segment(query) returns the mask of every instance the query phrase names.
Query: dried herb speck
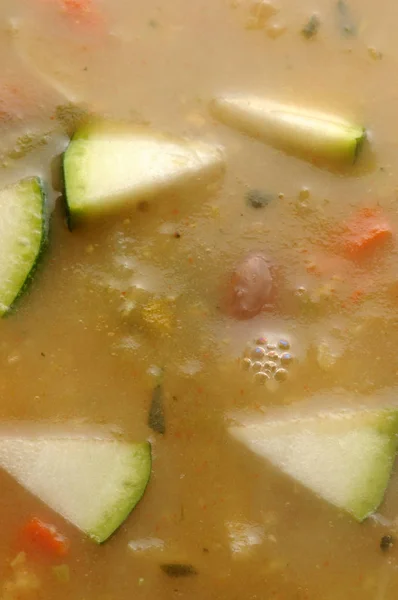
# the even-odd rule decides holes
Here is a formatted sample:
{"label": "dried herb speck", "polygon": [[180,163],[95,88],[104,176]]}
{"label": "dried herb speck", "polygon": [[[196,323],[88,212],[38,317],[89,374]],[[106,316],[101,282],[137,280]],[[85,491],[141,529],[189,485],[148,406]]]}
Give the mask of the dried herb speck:
{"label": "dried herb speck", "polygon": [[164,407],[163,398],[163,388],[162,384],[158,384],[153,391],[150,409],[148,419],[148,425],[151,429],[157,433],[164,435],[166,430],[165,423]]}
{"label": "dried herb speck", "polygon": [[357,26],[355,22],[350,8],[348,4],[345,0],[338,0],[337,6],[339,25],[342,34],[347,37],[354,37],[357,33]]}
{"label": "dried herb speck", "polygon": [[392,535],[388,534],[386,535],[385,535],[381,538],[380,545],[381,550],[386,551],[388,551],[394,544],[394,539]]}
{"label": "dried herb speck", "polygon": [[8,152],[7,156],[12,159],[16,159],[23,158],[31,152],[47,144],[50,138],[50,133],[26,133],[17,139],[14,147]]}
{"label": "dried herb speck", "polygon": [[71,137],[78,128],[89,120],[90,116],[89,110],[84,106],[70,102],[56,107],[55,113],[55,117],[65,131]]}
{"label": "dried herb speck", "polygon": [[308,21],[301,31],[302,35],[307,39],[310,39],[316,36],[319,30],[321,22],[317,14],[313,14]]}
{"label": "dried herb speck", "polygon": [[177,563],[168,563],[160,565],[160,567],[164,573],[173,578],[184,577],[196,575],[198,573],[196,569],[193,565],[189,564]]}
{"label": "dried herb speck", "polygon": [[246,197],[247,204],[251,207],[256,209],[263,208],[276,199],[276,195],[256,189],[252,189],[247,192]]}

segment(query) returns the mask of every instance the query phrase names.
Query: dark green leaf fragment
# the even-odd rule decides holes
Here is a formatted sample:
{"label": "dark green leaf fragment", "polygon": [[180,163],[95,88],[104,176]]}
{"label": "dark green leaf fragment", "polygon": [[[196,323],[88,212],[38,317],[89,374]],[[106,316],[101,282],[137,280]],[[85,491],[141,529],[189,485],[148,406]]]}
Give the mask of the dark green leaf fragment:
{"label": "dark green leaf fragment", "polygon": [[165,434],[166,427],[165,426],[164,401],[163,400],[163,386],[160,384],[158,384],[153,391],[150,409],[148,419],[148,424],[151,429],[157,433],[161,434]]}
{"label": "dark green leaf fragment", "polygon": [[342,34],[347,37],[354,37],[357,33],[357,25],[353,17],[352,12],[348,4],[345,0],[338,0],[337,6],[339,25]]}
{"label": "dark green leaf fragment", "polygon": [[256,189],[252,189],[247,192],[246,197],[247,204],[251,207],[256,209],[263,208],[276,199],[276,195]]}
{"label": "dark green leaf fragment", "polygon": [[56,107],[55,116],[57,120],[68,135],[72,136],[77,129],[89,120],[90,114],[88,108],[83,105],[75,104],[71,102]]}
{"label": "dark green leaf fragment", "polygon": [[392,535],[388,534],[386,535],[385,535],[381,538],[380,545],[381,550],[386,551],[390,550],[390,549],[394,544],[394,539]]}
{"label": "dark green leaf fragment", "polygon": [[171,577],[175,578],[182,577],[193,576],[198,574],[198,572],[194,566],[190,564],[176,563],[168,563],[160,565],[160,567],[164,573]]}
{"label": "dark green leaf fragment", "polygon": [[308,21],[301,31],[302,35],[307,39],[310,39],[316,36],[319,30],[321,22],[317,14],[313,14]]}

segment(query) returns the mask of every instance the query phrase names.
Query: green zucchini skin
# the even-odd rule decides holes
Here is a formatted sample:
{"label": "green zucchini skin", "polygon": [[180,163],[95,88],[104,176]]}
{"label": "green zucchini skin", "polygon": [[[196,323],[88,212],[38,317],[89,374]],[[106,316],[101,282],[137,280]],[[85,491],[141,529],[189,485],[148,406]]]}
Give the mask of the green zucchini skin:
{"label": "green zucchini skin", "polygon": [[61,434],[57,436],[50,432],[48,436],[35,434],[2,436],[0,440],[0,466],[23,487],[85,534],[96,544],[103,544],[117,531],[143,497],[152,474],[152,456],[151,445],[148,441],[140,442],[130,442],[114,438],[91,435]]}
{"label": "green zucchini skin", "polygon": [[160,132],[153,131],[147,127],[109,121],[92,121],[78,129],[73,136],[63,156],[63,172],[68,228],[73,229],[83,221],[105,217],[136,208],[139,202],[148,199],[160,199],[163,193],[194,183],[203,182],[221,176],[224,170],[224,157],[222,149],[218,146],[201,141],[174,137]]}
{"label": "green zucchini skin", "polygon": [[[40,239],[34,256],[29,269],[26,273],[21,284],[12,299],[4,305],[0,302],[0,318],[6,318],[15,313],[20,303],[22,298],[29,290],[37,270],[48,246],[49,238],[49,215],[47,197],[46,184],[39,176],[31,176],[23,179],[12,185],[5,188],[11,190],[13,187],[18,193],[18,187],[21,189],[31,186],[32,195],[35,194],[40,200]],[[27,193],[28,189],[24,191]]]}
{"label": "green zucchini skin", "polygon": [[318,111],[310,111],[299,106],[287,105],[254,96],[245,96],[233,94],[215,98],[212,103],[211,108],[213,115],[222,123],[258,140],[294,156],[304,159],[318,166],[341,166],[352,167],[355,163],[366,139],[366,128],[346,120],[337,115],[323,113]]}
{"label": "green zucchini skin", "polygon": [[[72,232],[74,228],[75,223],[69,207],[67,196],[67,188],[65,170],[65,159],[66,151],[62,154],[61,167],[62,196],[64,215],[66,225],[69,231]],[[73,136],[70,141],[70,143],[73,139]]]}

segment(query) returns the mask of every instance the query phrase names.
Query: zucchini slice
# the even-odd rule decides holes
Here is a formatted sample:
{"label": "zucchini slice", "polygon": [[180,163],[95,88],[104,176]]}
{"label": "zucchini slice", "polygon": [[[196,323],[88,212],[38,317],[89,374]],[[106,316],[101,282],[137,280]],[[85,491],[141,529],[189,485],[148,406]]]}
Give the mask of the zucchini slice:
{"label": "zucchini slice", "polygon": [[280,104],[261,97],[237,95],[227,95],[216,98],[212,104],[212,110],[215,116],[226,125],[245,133],[286,152],[306,159],[315,164],[354,165],[362,145],[366,137],[365,129],[338,116],[310,110],[297,106]]}
{"label": "zucchini slice", "polygon": [[143,495],[151,475],[151,447],[149,443],[130,443],[114,439],[62,437],[58,438],[44,437],[0,437],[0,465],[23,486],[47,505],[81,530],[97,543],[101,543],[111,536],[127,517]]}
{"label": "zucchini slice", "polygon": [[127,206],[136,204],[145,197],[152,196],[177,186],[181,186],[193,180],[201,180],[211,175],[223,165],[223,157],[218,147],[209,145],[202,142],[177,139],[151,131],[147,128],[111,123],[91,123],[79,129],[74,136],[64,156],[63,164],[67,205],[72,224],[76,218],[115,211]]}
{"label": "zucchini slice", "polygon": [[391,476],[398,444],[398,409],[394,408],[385,409],[378,408],[363,410],[328,411],[313,417],[285,417],[282,410],[278,419],[268,419],[264,417],[254,417],[251,422],[231,427],[229,432],[253,452],[269,461],[277,468],[311,490],[320,497],[350,514],[357,520],[361,522],[378,508],[382,501]]}
{"label": "zucchini slice", "polygon": [[35,177],[22,180],[0,191],[0,209],[1,213],[0,226],[0,316],[5,315],[23,291],[32,277],[47,236],[47,231],[45,203],[45,196],[40,178]]}

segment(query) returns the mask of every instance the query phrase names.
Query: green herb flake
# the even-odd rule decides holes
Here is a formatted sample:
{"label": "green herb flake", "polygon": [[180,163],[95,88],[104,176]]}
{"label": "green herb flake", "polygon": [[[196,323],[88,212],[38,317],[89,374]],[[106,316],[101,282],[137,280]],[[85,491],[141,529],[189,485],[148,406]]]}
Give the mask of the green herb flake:
{"label": "green herb flake", "polygon": [[252,189],[247,192],[246,197],[246,201],[249,206],[256,209],[263,208],[276,199],[276,195],[256,189]]}
{"label": "green herb flake", "polygon": [[337,6],[339,25],[342,34],[347,37],[352,37],[357,35],[357,26],[353,17],[352,12],[348,4],[345,0],[338,0]]}
{"label": "green herb flake", "polygon": [[64,584],[69,583],[70,579],[70,570],[68,565],[64,564],[60,565],[59,565],[52,567],[52,571],[54,576],[57,580],[60,583]]}
{"label": "green herb flake", "polygon": [[368,53],[370,57],[374,60],[380,60],[383,58],[383,54],[375,48],[373,47],[368,47]]}
{"label": "green herb flake", "polygon": [[305,39],[311,39],[316,36],[319,30],[321,23],[321,22],[317,14],[313,14],[309,19],[308,21],[302,29],[301,32]]}
{"label": "green herb flake", "polygon": [[380,546],[381,550],[385,552],[391,549],[394,545],[394,541],[395,541],[392,535],[390,534],[386,534],[388,535],[383,535],[380,541]]}
{"label": "green herb flake", "polygon": [[148,425],[151,429],[157,433],[164,435],[166,430],[165,421],[164,407],[163,396],[163,386],[159,383],[155,388],[152,394],[151,406],[150,407],[148,419]]}
{"label": "green herb flake", "polygon": [[169,563],[160,565],[162,571],[170,577],[176,578],[180,577],[184,577],[196,575],[198,573],[196,569],[193,565],[189,564],[179,563]]}

